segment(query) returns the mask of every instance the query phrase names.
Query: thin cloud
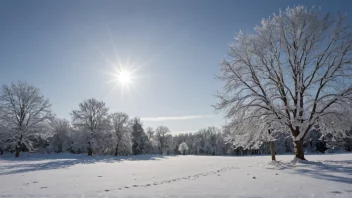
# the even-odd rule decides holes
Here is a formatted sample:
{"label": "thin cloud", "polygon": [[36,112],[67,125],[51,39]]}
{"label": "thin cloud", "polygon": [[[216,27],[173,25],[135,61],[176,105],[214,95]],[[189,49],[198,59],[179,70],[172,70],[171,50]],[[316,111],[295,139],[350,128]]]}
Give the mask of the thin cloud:
{"label": "thin cloud", "polygon": [[199,130],[170,130],[172,135],[184,134],[193,133],[197,132]]}
{"label": "thin cloud", "polygon": [[184,120],[201,119],[210,117],[213,115],[188,115],[184,116],[176,116],[160,117],[152,117],[140,118],[144,121],[149,121],[153,122],[160,121],[169,121]]}

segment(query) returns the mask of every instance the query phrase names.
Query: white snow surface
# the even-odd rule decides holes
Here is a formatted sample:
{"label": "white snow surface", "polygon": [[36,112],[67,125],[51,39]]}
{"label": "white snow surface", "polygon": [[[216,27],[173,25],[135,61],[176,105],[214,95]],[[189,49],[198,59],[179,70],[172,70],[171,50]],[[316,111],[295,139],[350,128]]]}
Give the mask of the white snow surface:
{"label": "white snow surface", "polygon": [[97,156],[89,157],[84,155],[62,154],[23,154],[17,159],[8,154],[0,157],[0,197],[203,197],[303,197],[352,197],[352,154],[318,155],[305,155],[309,162],[292,161],[293,155],[277,155],[277,163],[270,162],[270,156],[247,156],[243,157],[229,156],[161,156],[151,155],[122,157],[104,156]]}

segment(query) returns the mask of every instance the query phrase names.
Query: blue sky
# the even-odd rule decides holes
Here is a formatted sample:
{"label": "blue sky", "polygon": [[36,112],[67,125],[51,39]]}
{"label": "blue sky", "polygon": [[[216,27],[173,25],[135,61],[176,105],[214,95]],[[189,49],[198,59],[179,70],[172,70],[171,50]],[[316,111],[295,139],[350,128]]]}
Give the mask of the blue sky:
{"label": "blue sky", "polygon": [[[144,126],[167,125],[173,133],[184,132],[191,132],[207,126],[220,126],[224,121],[222,114],[216,114],[211,106],[217,102],[214,95],[221,85],[213,76],[219,73],[219,63],[227,50],[227,46],[239,30],[249,32],[265,18],[282,8],[299,4],[321,6],[324,11],[336,12],[340,11],[350,13],[352,3],[349,1],[296,1],[280,0],[264,1],[256,0],[244,1],[172,0],[80,1],[30,1],[2,0],[0,6],[0,84],[5,84],[19,80],[26,81],[41,89],[42,93],[51,100],[53,112],[59,117],[70,119],[69,113],[82,101],[91,98],[103,99],[112,112],[120,111],[143,118]],[[134,82],[128,89],[119,87],[112,74],[119,63],[129,70],[136,70]]]}

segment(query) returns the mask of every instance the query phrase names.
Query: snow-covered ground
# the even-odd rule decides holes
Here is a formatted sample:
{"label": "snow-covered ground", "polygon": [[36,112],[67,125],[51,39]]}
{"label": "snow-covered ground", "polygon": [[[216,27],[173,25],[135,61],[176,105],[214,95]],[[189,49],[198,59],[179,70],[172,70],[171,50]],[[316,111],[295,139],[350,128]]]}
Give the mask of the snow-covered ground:
{"label": "snow-covered ground", "polygon": [[46,155],[30,154],[32,155],[22,155],[18,160],[8,155],[0,157],[0,197],[203,197],[320,197],[352,197],[352,154],[324,155],[307,155],[308,163],[291,163],[293,155],[282,155],[276,156],[280,163],[270,163],[270,156],[262,156],[233,157],[219,156],[147,156],[113,157],[98,156],[90,157],[83,155],[57,154]]}

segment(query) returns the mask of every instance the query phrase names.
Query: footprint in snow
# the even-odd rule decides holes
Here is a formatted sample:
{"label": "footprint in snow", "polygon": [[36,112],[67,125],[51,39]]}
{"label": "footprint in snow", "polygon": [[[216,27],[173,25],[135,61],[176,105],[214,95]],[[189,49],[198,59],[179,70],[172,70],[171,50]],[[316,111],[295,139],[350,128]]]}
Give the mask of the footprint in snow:
{"label": "footprint in snow", "polygon": [[45,189],[49,187],[47,187],[41,187],[41,189]]}
{"label": "footprint in snow", "polygon": [[97,177],[101,177],[103,176],[99,176]]}
{"label": "footprint in snow", "polygon": [[34,183],[40,183],[37,181],[33,181],[35,182],[31,182]]}
{"label": "footprint in snow", "polygon": [[256,177],[251,178],[254,179],[256,179]]}
{"label": "footprint in snow", "polygon": [[133,187],[138,187],[140,185],[133,185]]}
{"label": "footprint in snow", "polygon": [[105,192],[109,192],[111,190],[107,189],[106,188]]}
{"label": "footprint in snow", "polygon": [[123,188],[130,188],[127,186],[125,187]]}

